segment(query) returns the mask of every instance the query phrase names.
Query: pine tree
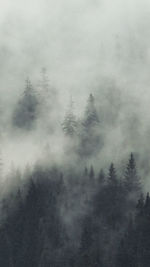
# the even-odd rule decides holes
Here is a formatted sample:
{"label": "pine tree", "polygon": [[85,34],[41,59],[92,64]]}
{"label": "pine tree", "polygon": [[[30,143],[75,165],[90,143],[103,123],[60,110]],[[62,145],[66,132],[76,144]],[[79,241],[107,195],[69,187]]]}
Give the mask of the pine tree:
{"label": "pine tree", "polygon": [[132,192],[134,191],[138,193],[140,189],[140,180],[138,174],[137,175],[136,165],[133,153],[131,153],[126,169],[125,174],[125,185],[126,189],[128,192]]}
{"label": "pine tree", "polygon": [[93,127],[99,123],[99,120],[95,105],[95,100],[93,95],[91,93],[90,96],[89,96],[85,112],[83,123],[84,127],[90,130],[91,127]]}
{"label": "pine tree", "polygon": [[38,98],[29,79],[27,79],[26,82],[26,86],[22,96],[17,104],[16,109],[15,108],[13,119],[14,125],[20,128],[29,129],[27,130],[31,129],[37,117],[38,102]]}
{"label": "pine tree", "polygon": [[72,137],[76,135],[77,131],[77,123],[76,116],[74,114],[73,107],[73,103],[72,98],[71,98],[69,106],[65,116],[64,120],[62,124],[62,128],[65,134],[65,135],[70,136]]}
{"label": "pine tree", "polygon": [[83,119],[81,121],[79,135],[80,139],[79,146],[79,152],[83,157],[83,155],[87,157],[88,157],[99,151],[99,150],[101,146],[100,140],[99,123],[99,119],[96,108],[94,96],[91,93],[88,99],[84,115]]}
{"label": "pine tree", "polygon": [[117,179],[116,171],[113,163],[112,162],[109,169],[108,178],[108,182],[113,185],[116,185]]}

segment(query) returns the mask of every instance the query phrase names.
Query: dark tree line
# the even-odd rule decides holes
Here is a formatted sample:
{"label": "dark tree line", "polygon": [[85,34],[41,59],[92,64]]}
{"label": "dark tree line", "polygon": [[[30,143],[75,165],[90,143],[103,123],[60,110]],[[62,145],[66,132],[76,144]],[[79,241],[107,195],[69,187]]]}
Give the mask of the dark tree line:
{"label": "dark tree line", "polygon": [[134,217],[131,216],[129,219],[129,222],[123,238],[122,238],[118,248],[116,266],[149,266],[150,264],[150,210],[150,201],[149,192],[146,197],[145,199],[142,194],[140,198],[139,199],[136,208],[136,212]]}
{"label": "dark tree line", "polygon": [[131,154],[125,170],[120,177],[113,163],[112,162],[107,174],[101,169],[99,173],[95,171],[93,165],[89,168],[85,167],[84,172],[68,171],[64,171],[64,173],[57,168],[45,168],[37,166],[25,181],[21,182],[8,193],[1,201],[0,245],[0,266],[50,267],[68,267],[72,266],[77,267],[109,267],[140,266],[145,267],[149,266],[150,260],[150,198],[148,193],[145,199],[142,194],[140,179],[137,170],[134,155]]}

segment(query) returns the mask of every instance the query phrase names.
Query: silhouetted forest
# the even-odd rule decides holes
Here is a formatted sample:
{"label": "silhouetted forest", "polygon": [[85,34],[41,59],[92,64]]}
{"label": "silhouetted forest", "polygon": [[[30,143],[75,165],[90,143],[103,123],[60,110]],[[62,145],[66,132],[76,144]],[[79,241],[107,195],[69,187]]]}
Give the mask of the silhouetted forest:
{"label": "silhouetted forest", "polygon": [[[37,164],[31,172],[24,172],[25,179],[20,180],[1,200],[0,250],[0,266],[26,266],[37,266],[41,267],[54,266],[69,266],[84,267],[105,266],[124,267],[133,266],[149,266],[150,262],[150,198],[148,193],[146,197],[142,194],[141,181],[137,169],[135,159],[133,154],[131,154],[125,169],[119,176],[113,163],[112,162],[106,174],[102,169],[97,174],[92,166],[88,169],[86,166],[82,171],[69,169],[62,172],[58,167],[48,168]],[[14,175],[18,176],[17,171]]]}

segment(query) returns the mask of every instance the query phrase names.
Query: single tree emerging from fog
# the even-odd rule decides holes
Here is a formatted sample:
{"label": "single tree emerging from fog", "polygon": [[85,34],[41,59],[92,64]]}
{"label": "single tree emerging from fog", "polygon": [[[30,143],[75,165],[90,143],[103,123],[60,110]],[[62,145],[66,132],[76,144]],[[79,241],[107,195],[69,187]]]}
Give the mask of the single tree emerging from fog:
{"label": "single tree emerging from fog", "polygon": [[93,95],[94,94],[90,94],[88,98],[87,103],[84,114],[83,118],[81,121],[79,134],[80,138],[80,142],[79,151],[80,154],[85,156],[86,157],[93,155],[101,146],[100,141],[100,124],[98,114],[96,108],[95,99]]}
{"label": "single tree emerging from fog", "polygon": [[25,89],[23,93],[23,94],[18,102],[14,112],[13,121],[14,125],[20,128],[23,128],[28,130],[32,128],[37,117],[38,103],[38,98],[36,94],[35,90],[34,90],[30,80],[28,79],[27,78],[26,83]]}
{"label": "single tree emerging from fog", "polygon": [[113,163],[112,162],[109,169],[108,178],[108,182],[113,185],[114,183],[115,185],[117,181],[117,177],[115,168]]}
{"label": "single tree emerging from fog", "polygon": [[77,122],[76,117],[74,113],[73,106],[73,102],[71,97],[68,109],[65,116],[64,120],[62,124],[62,128],[65,134],[65,135],[69,136],[73,136],[72,137],[76,135],[77,133]]}
{"label": "single tree emerging from fog", "polygon": [[133,153],[131,153],[126,169],[125,174],[125,185],[127,192],[131,192],[135,190],[135,188],[138,192],[140,189],[140,181],[139,177],[137,173],[136,164]]}
{"label": "single tree emerging from fog", "polygon": [[95,99],[93,95],[91,94],[90,94],[88,99],[86,108],[83,121],[83,124],[85,128],[89,129],[94,126],[98,124],[99,122],[99,120],[97,112],[95,105]]}

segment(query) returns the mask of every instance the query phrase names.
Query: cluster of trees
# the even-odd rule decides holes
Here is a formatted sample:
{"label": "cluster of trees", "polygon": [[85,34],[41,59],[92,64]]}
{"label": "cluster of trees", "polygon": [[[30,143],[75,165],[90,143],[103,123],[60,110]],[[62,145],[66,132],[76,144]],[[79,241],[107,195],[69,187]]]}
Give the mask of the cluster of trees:
{"label": "cluster of trees", "polygon": [[[40,128],[46,127],[49,131],[54,132],[57,128],[57,121],[59,121],[58,117],[57,103],[58,99],[56,91],[50,86],[47,74],[45,68],[42,71],[41,79],[38,86],[39,88],[35,90],[29,78],[26,80],[25,89],[23,93],[20,97],[18,102],[17,102],[13,112],[12,120],[15,127],[23,130],[28,131],[36,128],[39,122]],[[73,145],[77,144],[73,148],[79,155],[88,157],[99,151],[103,144],[103,139],[100,124],[99,114],[98,114],[93,94],[90,94],[88,98],[85,110],[83,117],[79,119],[75,117],[74,111],[74,107],[72,99],[71,100],[63,121],[61,125],[59,125],[58,130],[62,130],[64,134]]]}
{"label": "cluster of trees", "polygon": [[68,139],[68,145],[71,144],[70,149],[76,153],[81,156],[87,157],[92,155],[99,151],[103,143],[102,132],[101,130],[99,116],[96,108],[94,96],[90,94],[88,99],[83,118],[77,119],[74,113],[74,107],[72,98],[63,120],[59,115],[58,108],[58,98],[57,91],[53,87],[49,85],[49,80],[47,74],[46,69],[43,69],[41,75],[41,79],[36,89],[32,84],[30,79],[28,78],[25,83],[25,88],[22,94],[16,104],[13,111],[12,118],[12,123],[13,129],[19,129],[26,132],[30,132],[32,130],[39,129],[46,132],[48,131],[49,134],[56,132],[62,132]]}
{"label": "cluster of trees", "polygon": [[45,118],[43,117],[48,117],[49,121],[52,123],[51,119],[52,108],[54,108],[53,102],[57,103],[56,91],[53,87],[49,85],[49,80],[47,75],[47,71],[44,67],[41,72],[41,78],[38,84],[36,90],[34,87],[29,78],[27,78],[25,84],[25,88],[17,103],[16,104],[13,114],[12,118],[13,122],[13,125],[21,129],[28,130],[30,130],[34,128],[38,119],[41,119],[41,121]]}
{"label": "cluster of trees", "polygon": [[0,246],[0,266],[8,266],[57,267],[68,267],[72,266],[77,267],[111,267],[128,267],[135,266],[148,267],[150,262],[150,198],[148,193],[145,200],[142,194],[141,182],[137,170],[134,155],[131,154],[125,170],[122,175],[118,175],[113,163],[111,164],[107,174],[101,169],[99,173],[96,173],[93,166],[82,171],[74,169],[61,171],[58,167],[48,168],[40,166],[36,166],[32,172],[23,180],[1,200]]}
{"label": "cluster of trees", "polygon": [[98,150],[99,152],[99,150],[102,145],[102,132],[100,128],[100,121],[98,113],[96,108],[95,101],[93,94],[90,94],[88,98],[83,118],[77,119],[74,113],[73,103],[72,98],[69,106],[62,124],[62,128],[64,132],[64,134],[72,139],[76,139],[78,144],[76,148],[73,148],[82,156],[87,156],[91,155],[97,151]]}
{"label": "cluster of trees", "polygon": [[91,94],[90,94],[88,99],[86,108],[84,116],[81,122],[78,119],[77,121],[75,114],[74,116],[73,103],[72,98],[71,100],[64,120],[62,124],[62,128],[63,128],[65,134],[69,136],[73,136],[78,134],[79,130],[79,126],[85,127],[85,132],[88,131],[90,131],[90,129],[99,123],[99,119],[95,105],[95,100],[93,95]]}
{"label": "cluster of trees", "polygon": [[[49,80],[47,74],[46,68],[43,68],[41,74],[41,78],[36,90],[28,77],[25,82],[25,88],[22,95],[20,96],[19,100],[16,104],[13,115],[13,124],[19,128],[27,129],[28,130],[32,128],[39,117],[41,112],[43,116],[50,118],[54,108],[57,103],[57,92],[53,87],[49,85]],[[74,137],[82,133],[84,135],[83,142],[88,142],[89,135],[93,135],[93,132],[96,131],[96,127],[99,123],[99,117],[96,109],[94,96],[90,93],[87,103],[83,119],[77,119],[74,113],[72,98],[67,111],[64,119],[62,123],[62,130],[66,136]],[[88,131],[88,137],[86,135]]]}
{"label": "cluster of trees", "polygon": [[140,266],[144,267],[150,265],[150,199],[149,194],[148,192],[146,197],[145,199],[142,193],[141,196],[137,204],[135,216],[130,216],[130,220],[129,221],[128,226],[121,241],[118,249],[117,256],[116,266],[118,267],[123,266],[121,267],[131,266],[135,267]]}

